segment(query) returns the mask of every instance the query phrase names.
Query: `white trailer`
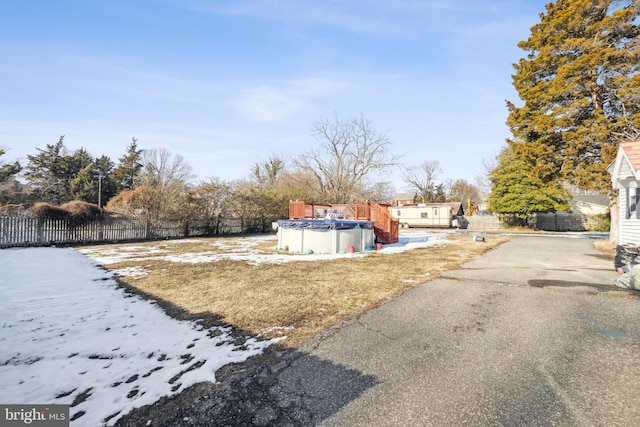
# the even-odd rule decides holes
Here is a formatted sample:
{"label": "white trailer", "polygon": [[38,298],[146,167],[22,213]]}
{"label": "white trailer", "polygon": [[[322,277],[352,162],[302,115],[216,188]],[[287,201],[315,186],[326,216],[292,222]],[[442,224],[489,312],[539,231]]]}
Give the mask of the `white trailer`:
{"label": "white trailer", "polygon": [[456,226],[456,221],[458,221],[458,215],[462,215],[461,208],[455,209],[461,204],[422,204],[410,206],[389,207],[389,211],[394,218],[398,219],[400,228],[419,227],[433,227],[448,228]]}

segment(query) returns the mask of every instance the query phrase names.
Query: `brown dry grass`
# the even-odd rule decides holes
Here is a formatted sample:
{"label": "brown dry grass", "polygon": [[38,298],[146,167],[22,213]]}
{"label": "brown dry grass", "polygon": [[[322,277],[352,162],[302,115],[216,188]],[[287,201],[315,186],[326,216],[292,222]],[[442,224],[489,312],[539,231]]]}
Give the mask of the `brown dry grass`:
{"label": "brown dry grass", "polygon": [[[396,254],[371,253],[363,257],[344,258],[336,260],[291,262],[283,264],[250,265],[246,262],[229,260],[194,264],[149,259],[122,262],[107,266],[112,269],[140,266],[150,273],[143,278],[122,277],[121,281],[152,296],[169,302],[193,314],[212,314],[220,316],[225,322],[250,332],[270,337],[278,336],[278,328],[287,328],[285,345],[295,346],[322,330],[347,319],[355,317],[397,296],[409,288],[437,277],[444,271],[458,268],[462,264],[509,240],[507,236],[490,236],[482,243],[474,242],[471,235],[451,234],[447,244],[411,250]],[[175,252],[196,251],[216,251],[211,245],[216,239],[201,239],[202,243],[163,245],[162,249]],[[273,242],[266,242],[259,249],[264,252],[273,252]]]}
{"label": "brown dry grass", "polygon": [[607,240],[594,240],[594,246],[604,255],[610,257],[613,262],[615,256],[616,244]]}

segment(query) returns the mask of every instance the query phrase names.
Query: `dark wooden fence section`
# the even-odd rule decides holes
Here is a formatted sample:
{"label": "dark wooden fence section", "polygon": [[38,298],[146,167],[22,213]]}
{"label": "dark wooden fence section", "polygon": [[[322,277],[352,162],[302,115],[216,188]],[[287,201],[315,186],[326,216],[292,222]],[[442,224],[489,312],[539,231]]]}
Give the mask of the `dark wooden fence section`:
{"label": "dark wooden fence section", "polygon": [[39,219],[17,216],[0,216],[0,248],[24,246],[43,246],[55,244],[78,244],[172,238],[195,236],[218,236],[223,235],[272,232],[272,222],[276,220],[262,217],[256,218],[215,218],[206,220],[200,219],[185,220],[133,218],[108,218],[82,225],[75,225],[63,220]]}
{"label": "dark wooden fence section", "polygon": [[597,229],[599,224],[602,220],[595,216],[590,216],[570,213],[558,212],[556,213],[539,213],[531,214],[528,219],[528,223],[529,227],[539,230],[554,231],[588,231]]}

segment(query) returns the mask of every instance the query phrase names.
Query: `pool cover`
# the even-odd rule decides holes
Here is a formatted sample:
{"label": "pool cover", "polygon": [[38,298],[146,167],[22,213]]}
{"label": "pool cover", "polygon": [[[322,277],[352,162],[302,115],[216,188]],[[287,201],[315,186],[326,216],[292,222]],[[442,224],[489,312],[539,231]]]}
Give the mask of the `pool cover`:
{"label": "pool cover", "polygon": [[333,230],[341,230],[354,229],[358,228],[371,230],[374,229],[374,223],[370,221],[349,220],[339,219],[306,219],[302,220],[278,220],[278,227],[285,229],[304,230],[310,230],[323,232]]}

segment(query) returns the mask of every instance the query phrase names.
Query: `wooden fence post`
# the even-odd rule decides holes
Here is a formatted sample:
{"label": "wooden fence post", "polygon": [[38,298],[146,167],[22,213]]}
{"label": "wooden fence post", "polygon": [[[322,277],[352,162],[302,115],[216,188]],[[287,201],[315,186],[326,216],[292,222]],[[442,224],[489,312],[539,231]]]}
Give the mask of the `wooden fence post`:
{"label": "wooden fence post", "polygon": [[37,222],[37,243],[40,244],[44,243],[43,228],[44,219],[38,217]]}

